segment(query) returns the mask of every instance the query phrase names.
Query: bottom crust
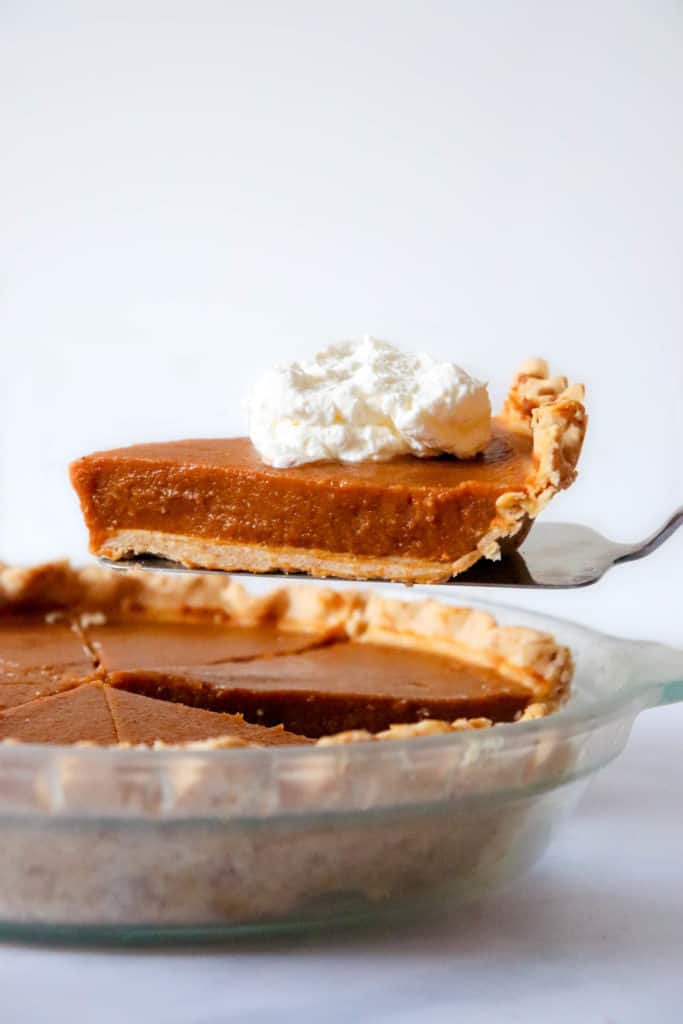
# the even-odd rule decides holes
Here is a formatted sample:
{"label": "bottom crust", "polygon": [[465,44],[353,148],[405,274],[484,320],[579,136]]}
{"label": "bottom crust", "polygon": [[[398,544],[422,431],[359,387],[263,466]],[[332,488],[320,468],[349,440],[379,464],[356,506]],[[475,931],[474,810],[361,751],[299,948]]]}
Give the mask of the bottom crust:
{"label": "bottom crust", "polygon": [[[409,584],[416,583],[443,583],[465,571],[483,556],[477,549],[452,562],[405,557],[370,557],[292,547],[272,547],[254,544],[224,543],[148,530],[121,530],[111,535],[97,549],[96,553],[116,561],[137,554],[149,554],[176,561],[189,568],[217,569],[230,572],[268,573],[275,571],[306,573],[319,578],[331,577],[358,580],[378,579]],[[528,532],[530,522],[520,527],[510,546],[518,547]]]}

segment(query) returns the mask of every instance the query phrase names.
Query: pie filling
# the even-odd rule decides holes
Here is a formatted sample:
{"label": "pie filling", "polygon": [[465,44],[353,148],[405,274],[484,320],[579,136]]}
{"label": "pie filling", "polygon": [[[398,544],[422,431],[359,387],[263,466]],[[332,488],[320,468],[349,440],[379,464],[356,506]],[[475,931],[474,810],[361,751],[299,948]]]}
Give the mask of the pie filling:
{"label": "pie filling", "polygon": [[504,680],[493,671],[470,667],[455,658],[421,651],[403,651],[391,646],[349,641],[338,642],[295,655],[194,668],[168,666],[156,669],[117,671],[109,675],[112,685],[151,696],[224,711],[242,713],[247,720],[269,726],[282,723],[287,730],[315,738],[347,730],[364,729],[374,733],[388,729],[393,724],[417,722],[423,719],[453,720],[484,717],[497,722],[512,722],[530,703],[529,689],[516,682]]}
{"label": "pie filling", "polygon": [[487,450],[475,459],[463,461],[452,458],[422,460],[405,455],[386,463],[310,465],[284,470],[265,466],[247,438],[216,439],[141,445],[87,457],[74,464],[71,477],[83,503],[93,549],[100,550],[111,538],[134,531],[169,534],[219,544],[330,552],[365,557],[396,557],[451,562],[468,553],[496,513],[496,501],[510,486],[522,487],[532,465],[531,438],[498,425]]}
{"label": "pie filling", "polygon": [[542,633],[498,627],[488,614],[429,602],[398,602],[360,593],[289,588],[252,599],[235,584],[200,578],[179,583],[140,581],[97,570],[80,574],[86,588],[103,604],[84,606],[77,591],[74,606],[47,611],[2,609],[2,582],[0,574],[0,739],[61,743],[177,744],[222,739],[225,745],[302,743],[351,731],[382,734],[393,727],[431,721],[445,724],[487,720],[484,724],[515,721],[534,709],[552,710],[563,698],[571,673],[570,654]]}
{"label": "pie filling", "polygon": [[[76,742],[181,743],[229,734],[249,742],[269,744],[302,741],[348,730],[386,731],[391,725],[433,719],[487,718],[495,722],[513,722],[532,701],[528,688],[484,668],[468,666],[456,657],[351,640],[321,640],[319,635],[280,631],[273,627],[241,627],[201,622],[115,622],[83,627],[84,648],[75,625],[27,619],[0,623],[6,642],[0,686],[5,711],[0,712],[0,736],[35,742]],[[6,669],[17,664],[23,651],[26,659],[21,672]],[[92,652],[79,662],[70,661],[79,653]],[[27,653],[32,643],[37,654]]]}

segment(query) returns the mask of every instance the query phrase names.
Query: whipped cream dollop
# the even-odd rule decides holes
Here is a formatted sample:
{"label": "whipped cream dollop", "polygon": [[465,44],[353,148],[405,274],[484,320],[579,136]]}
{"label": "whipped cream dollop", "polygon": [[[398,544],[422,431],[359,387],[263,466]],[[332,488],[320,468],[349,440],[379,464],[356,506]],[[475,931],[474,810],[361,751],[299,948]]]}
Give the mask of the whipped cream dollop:
{"label": "whipped cream dollop", "polygon": [[246,401],[250,439],[266,464],[279,468],[324,461],[354,462],[383,461],[402,454],[430,457],[445,453],[466,459],[485,448],[491,434],[491,410],[487,387],[450,362],[440,362],[423,353],[405,354],[388,342],[365,336],[361,341],[342,341],[329,346],[307,361],[280,364],[264,374],[253,387]]}

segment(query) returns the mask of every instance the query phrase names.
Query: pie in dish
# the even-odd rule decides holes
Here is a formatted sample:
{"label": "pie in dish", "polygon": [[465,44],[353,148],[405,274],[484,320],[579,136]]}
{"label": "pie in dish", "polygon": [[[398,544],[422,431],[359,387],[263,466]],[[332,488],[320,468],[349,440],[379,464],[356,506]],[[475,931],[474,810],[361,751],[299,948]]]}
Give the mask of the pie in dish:
{"label": "pie in dish", "polygon": [[523,543],[533,520],[555,494],[573,482],[587,424],[582,387],[550,374],[546,362],[533,359],[518,371],[500,416],[494,418],[491,439],[485,451],[472,458],[399,456],[388,462],[322,463],[275,469],[264,464],[247,438],[196,440],[145,444],[88,455],[71,464],[71,480],[79,496],[94,553],[116,560],[135,554],[156,554],[190,567],[255,572],[303,572],[313,576],[437,583],[458,575],[482,558],[494,559]]}
{"label": "pie in dish", "polygon": [[341,743],[480,728],[546,715],[566,698],[572,673],[571,653],[547,634],[520,627],[501,627],[487,612],[430,601],[400,601],[372,593],[296,586],[281,588],[257,598],[233,581],[209,576],[182,578],[72,568],[64,562],[27,569],[0,568],[0,635],[3,639],[0,667],[0,739],[34,742],[154,745],[199,743],[221,746]]}

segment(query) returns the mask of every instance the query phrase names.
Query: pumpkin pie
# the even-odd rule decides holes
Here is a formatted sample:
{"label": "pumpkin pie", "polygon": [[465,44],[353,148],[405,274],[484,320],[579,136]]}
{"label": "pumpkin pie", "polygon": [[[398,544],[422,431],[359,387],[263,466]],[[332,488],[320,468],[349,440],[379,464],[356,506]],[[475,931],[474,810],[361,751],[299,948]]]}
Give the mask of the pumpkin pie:
{"label": "pumpkin pie", "polygon": [[[572,673],[571,654],[548,635],[524,628],[499,626],[487,612],[430,601],[401,601],[363,592],[289,586],[256,598],[233,581],[211,576],[170,577],[92,569],[76,570],[62,562],[31,569],[0,569],[0,629],[14,639],[10,657],[0,664],[0,691],[17,689],[0,714],[0,738],[39,742],[75,742],[143,744],[204,742],[218,746],[251,744],[268,745],[386,739],[488,726],[549,714],[565,700]],[[21,643],[37,652],[16,675]]]}
{"label": "pumpkin pie", "polygon": [[91,454],[71,464],[71,480],[78,494],[89,533],[91,552],[116,560],[143,553],[166,557],[188,567],[256,572],[284,571],[358,579],[378,578],[409,583],[439,583],[461,573],[481,558],[493,559],[521,544],[533,520],[555,494],[573,483],[586,425],[582,388],[550,373],[546,363],[536,359],[524,365],[516,376],[500,415],[494,418],[490,443],[480,455],[463,460],[448,456],[431,459],[403,456],[384,463],[322,463],[277,470],[264,464],[247,438],[196,440],[144,444]]}

